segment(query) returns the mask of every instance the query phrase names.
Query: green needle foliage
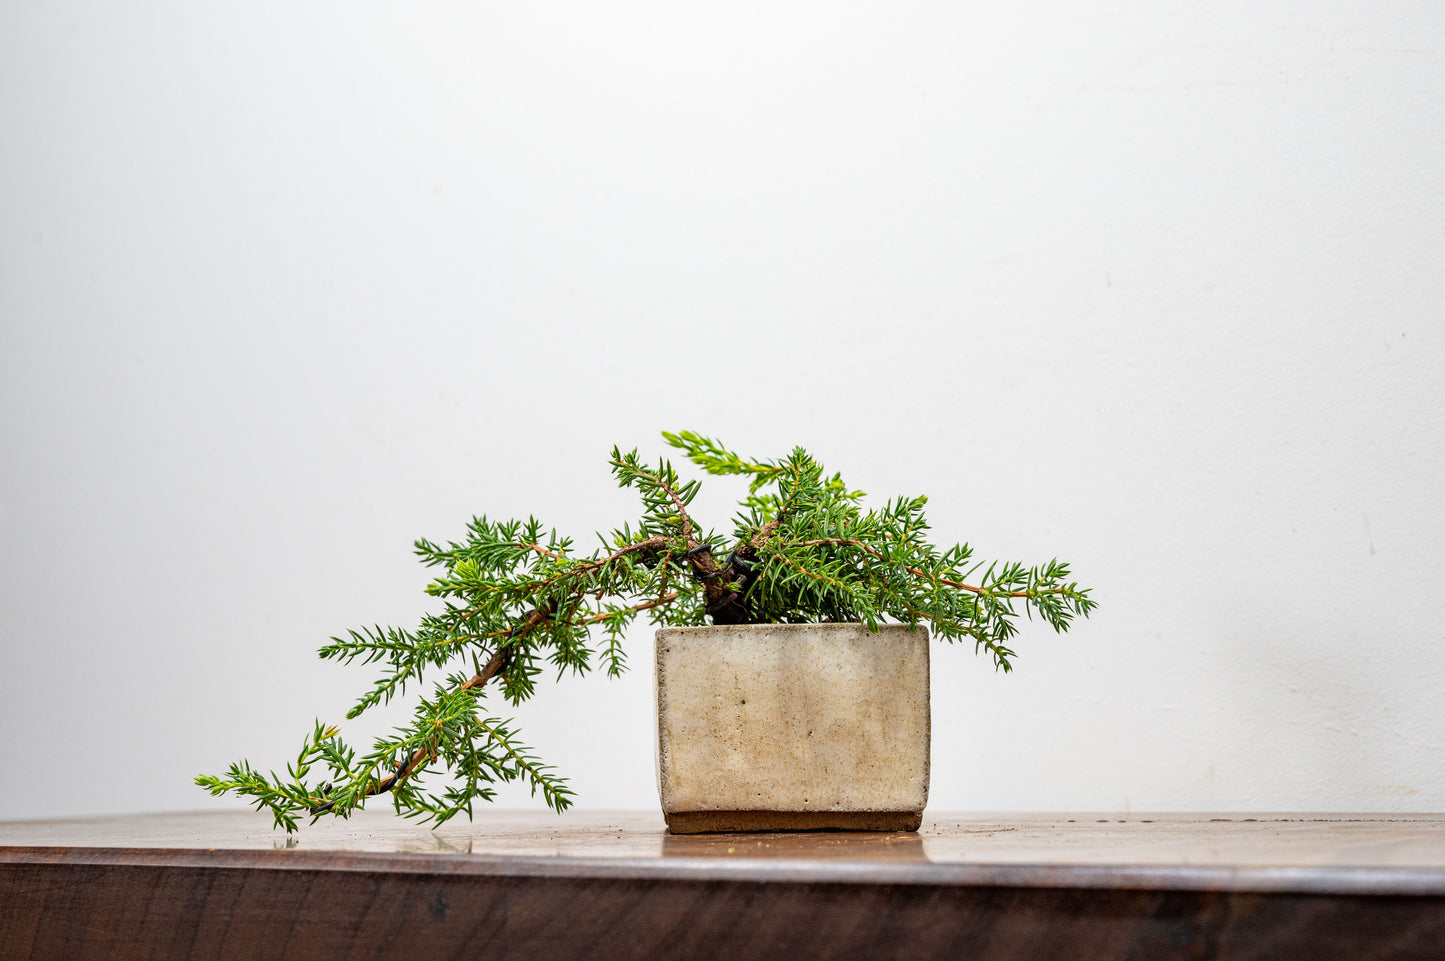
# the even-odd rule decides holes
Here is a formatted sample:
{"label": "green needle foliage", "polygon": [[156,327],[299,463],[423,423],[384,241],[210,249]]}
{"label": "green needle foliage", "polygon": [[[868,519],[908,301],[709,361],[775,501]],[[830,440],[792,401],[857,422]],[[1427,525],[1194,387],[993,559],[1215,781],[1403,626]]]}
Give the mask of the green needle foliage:
{"label": "green needle foliage", "polygon": [[1020,610],[1063,632],[1076,614],[1087,616],[1096,604],[1057,559],[1039,566],[975,562],[966,543],[940,550],[928,541],[923,497],[901,497],[869,510],[838,474],[830,475],[800,447],[779,461],[746,459],[706,437],[686,432],[662,436],[708,474],[745,476],[750,483],[729,537],[697,529],[688,509],[700,488],[698,480],[683,481],[667,460],[645,465],[635,452],[611,451],[611,470],[619,485],[637,491],[643,508],[638,522],[599,536],[600,546],[586,554],[539,521],[473,519],[462,542],[416,541],[417,556],[439,572],[425,590],[441,603],[412,630],[376,627],[354,629],[319,649],[321,658],[379,664],[379,676],[347,714],[351,719],[433,676],[432,693],[419,699],[410,723],[378,738],[364,755],[343,743],[337,727],[317,723],[284,775],[259,772],[242,759],[223,774],[195,779],[215,796],[232,792],[271,812],[277,825],[295,832],[300,817],[348,816],[378,794],[389,793],[397,813],[439,824],[494,797],[496,784],[521,780],[560,813],[574,797],[565,782],[518,741],[511,722],[486,715],[486,696],[493,690],[514,706],[530,697],[544,668],[584,673],[600,665],[612,677],[625,669],[622,637],[642,612],[656,624],[681,625],[819,622],[928,622],[934,634],[950,642],[968,641],[1008,672]]}

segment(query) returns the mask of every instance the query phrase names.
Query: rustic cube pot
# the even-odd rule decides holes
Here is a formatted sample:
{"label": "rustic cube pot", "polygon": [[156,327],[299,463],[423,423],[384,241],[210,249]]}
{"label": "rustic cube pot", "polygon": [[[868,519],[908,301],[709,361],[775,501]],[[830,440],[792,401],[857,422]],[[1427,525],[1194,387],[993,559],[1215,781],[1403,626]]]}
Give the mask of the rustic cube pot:
{"label": "rustic cube pot", "polygon": [[923,626],[883,625],[874,633],[861,624],[770,624],[729,626],[662,628],[656,634],[660,798],[671,833],[837,829],[908,832],[918,828],[928,794],[930,733],[928,633]]}

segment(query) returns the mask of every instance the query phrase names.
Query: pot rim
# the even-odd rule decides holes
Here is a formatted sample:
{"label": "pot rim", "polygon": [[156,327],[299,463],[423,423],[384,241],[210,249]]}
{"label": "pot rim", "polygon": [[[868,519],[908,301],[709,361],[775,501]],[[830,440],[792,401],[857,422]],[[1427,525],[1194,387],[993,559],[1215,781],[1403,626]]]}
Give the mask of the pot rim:
{"label": "pot rim", "polygon": [[[867,627],[861,622],[818,622],[788,623],[778,622],[729,625],[661,625],[656,628],[657,632],[666,631],[693,632],[726,631],[730,632],[760,630],[823,630],[843,629],[854,630],[861,627]],[[879,623],[874,631],[868,633],[882,633],[886,631],[901,631],[907,633],[918,631],[928,634],[928,625],[921,621],[913,625],[898,623]]]}

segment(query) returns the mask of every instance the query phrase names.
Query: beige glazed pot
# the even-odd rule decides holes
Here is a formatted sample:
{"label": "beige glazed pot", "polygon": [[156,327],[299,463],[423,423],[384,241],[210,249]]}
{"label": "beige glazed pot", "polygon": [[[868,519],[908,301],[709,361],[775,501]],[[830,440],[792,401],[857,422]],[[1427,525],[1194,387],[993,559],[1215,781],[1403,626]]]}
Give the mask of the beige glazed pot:
{"label": "beige glazed pot", "polygon": [[928,795],[930,732],[928,633],[923,626],[882,625],[872,634],[861,624],[769,624],[659,629],[656,634],[656,677],[658,704],[659,788],[664,815],[671,833],[836,829],[909,832],[918,828]]}

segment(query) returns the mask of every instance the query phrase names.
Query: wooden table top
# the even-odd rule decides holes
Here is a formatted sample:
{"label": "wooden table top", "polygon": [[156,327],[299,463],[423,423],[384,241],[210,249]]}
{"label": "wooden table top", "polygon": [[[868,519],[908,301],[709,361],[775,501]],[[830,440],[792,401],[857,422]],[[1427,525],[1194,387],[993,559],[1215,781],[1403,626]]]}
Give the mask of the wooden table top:
{"label": "wooden table top", "polygon": [[1330,891],[1366,893],[1445,894],[1445,814],[1146,814],[1123,817],[1086,814],[932,815],[917,834],[837,833],[668,835],[659,813],[479,811],[474,821],[455,820],[433,831],[382,810],[360,813],[348,821],[327,818],[291,837],[271,829],[269,817],[251,811],[136,815],[68,820],[0,822],[0,861],[48,859],[81,849],[120,849],[177,864],[187,851],[250,865],[261,851],[304,865],[393,870],[633,877],[726,878],[1143,888]]}
{"label": "wooden table top", "polygon": [[377,959],[443,957],[625,961],[676,958],[801,961],[1050,958],[1107,961],[1129,959],[1306,957],[1314,961],[1438,959],[1445,941],[1445,815],[933,815],[917,833],[667,835],[660,813],[526,813],[492,810],[434,831],[397,818],[384,808],[344,821],[327,819],[289,839],[257,812],[166,814],[70,820],[0,822],[0,961],[156,959]]}

